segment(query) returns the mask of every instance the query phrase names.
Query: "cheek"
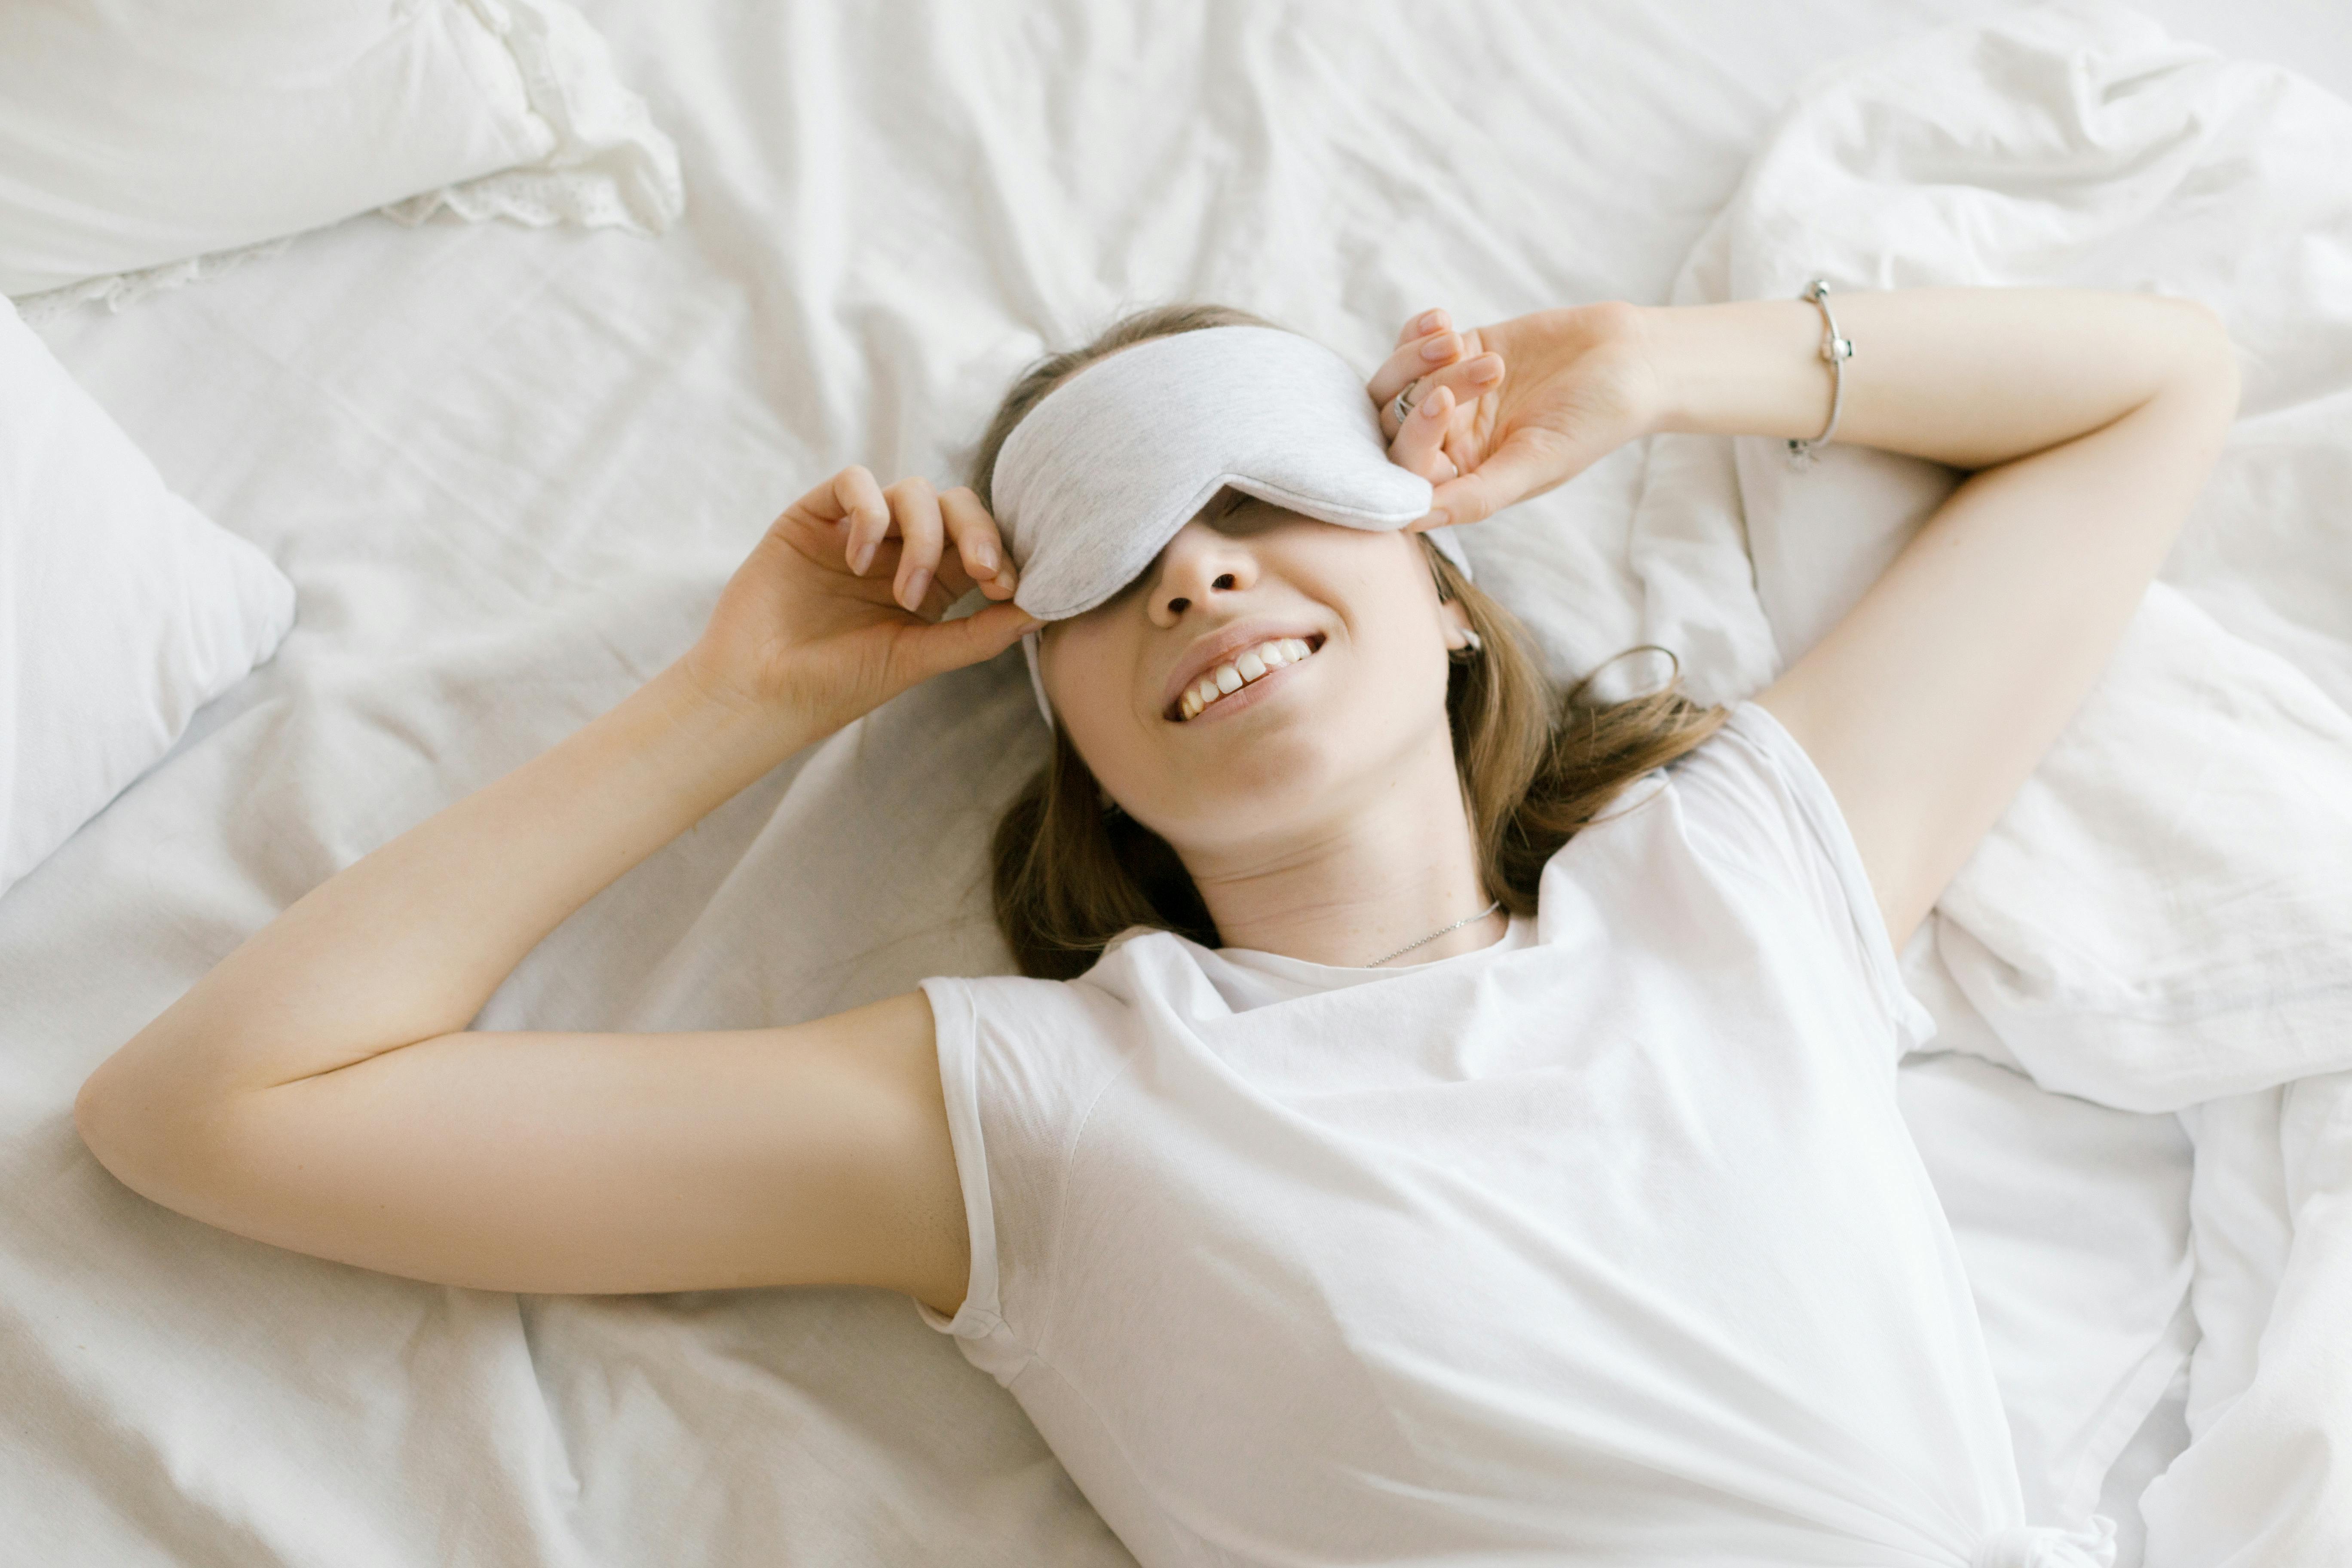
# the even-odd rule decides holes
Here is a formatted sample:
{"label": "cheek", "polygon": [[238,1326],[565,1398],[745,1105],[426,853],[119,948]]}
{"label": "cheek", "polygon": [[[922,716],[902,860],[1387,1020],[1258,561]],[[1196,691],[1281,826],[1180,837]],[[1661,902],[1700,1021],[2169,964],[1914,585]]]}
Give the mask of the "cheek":
{"label": "cheek", "polygon": [[1107,628],[1073,624],[1057,635],[1044,658],[1044,677],[1057,719],[1100,783],[1116,795],[1124,795],[1124,783],[1150,767],[1147,741],[1138,733],[1126,688],[1139,652]]}
{"label": "cheek", "polygon": [[1444,620],[1418,561],[1408,570],[1393,569],[1368,574],[1355,587],[1350,617],[1353,714],[1354,721],[1373,723],[1385,732],[1419,731],[1434,713],[1442,717],[1450,668],[1444,649]]}
{"label": "cheek", "polygon": [[1445,702],[1450,669],[1436,635],[1421,622],[1423,618],[1409,612],[1388,632],[1367,638],[1355,651],[1360,659],[1346,723],[1370,751],[1419,741],[1433,725],[1446,725]]}

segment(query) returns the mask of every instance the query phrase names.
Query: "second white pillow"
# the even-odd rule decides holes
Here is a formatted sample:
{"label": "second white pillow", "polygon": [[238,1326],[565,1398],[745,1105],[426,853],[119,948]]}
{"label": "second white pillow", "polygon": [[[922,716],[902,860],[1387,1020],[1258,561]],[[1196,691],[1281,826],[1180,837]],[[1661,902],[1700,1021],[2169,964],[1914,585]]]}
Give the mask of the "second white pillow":
{"label": "second white pillow", "polygon": [[52,852],[173,745],[195,712],[272,654],[295,620],[294,586],[257,547],[219,527],[167,488],[152,463],[69,375],[6,301],[0,300],[0,892]]}

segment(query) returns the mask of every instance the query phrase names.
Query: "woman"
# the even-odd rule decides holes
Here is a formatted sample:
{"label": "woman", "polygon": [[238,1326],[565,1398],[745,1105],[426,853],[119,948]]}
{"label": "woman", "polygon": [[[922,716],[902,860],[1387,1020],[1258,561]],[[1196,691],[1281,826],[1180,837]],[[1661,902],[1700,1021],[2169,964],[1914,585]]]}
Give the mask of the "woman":
{"label": "woman", "polygon": [[[284,1247],[420,1279],[543,1293],[856,1283],[902,1290],[1014,1393],[1092,1500],[1145,1563],[1433,1561],[2099,1563],[2098,1535],[2026,1528],[2001,1414],[1950,1237],[1892,1102],[1894,1060],[1927,1029],[1893,957],[2093,682],[2203,482],[2236,405],[2231,347],[2208,312],[2156,298],[2045,291],[1926,290],[1834,297],[1851,362],[1826,361],[1817,301],[1553,310],[1459,335],[1434,311],[1411,324],[1370,387],[1395,463],[1438,484],[1415,526],[1320,521],[1220,491],[1100,602],[1024,614],[1058,538],[1024,536],[1060,482],[1121,478],[1027,441],[1016,573],[979,497],[845,471],[784,512],[728,585],[700,641],[645,689],[561,745],[343,870],[253,937],[93,1074],[75,1107],[88,1144],[131,1187],[188,1215]],[[524,953],[595,891],[791,753],[929,675],[993,656],[1030,634],[1055,760],[999,833],[999,913],[1033,976],[956,981],[789,1028],[673,1036],[477,1034],[465,1026]],[[1563,704],[1556,734],[1527,745],[1526,657],[1506,618],[1428,543],[1657,430],[1810,439],[1837,436],[1976,470],[1842,624],[1760,694],[1722,717],[1664,698],[1625,710]],[[1168,328],[1242,331],[1223,319],[1151,321],[1017,387],[988,457],[1148,360]],[[975,584],[992,605],[955,621],[939,616]]]}

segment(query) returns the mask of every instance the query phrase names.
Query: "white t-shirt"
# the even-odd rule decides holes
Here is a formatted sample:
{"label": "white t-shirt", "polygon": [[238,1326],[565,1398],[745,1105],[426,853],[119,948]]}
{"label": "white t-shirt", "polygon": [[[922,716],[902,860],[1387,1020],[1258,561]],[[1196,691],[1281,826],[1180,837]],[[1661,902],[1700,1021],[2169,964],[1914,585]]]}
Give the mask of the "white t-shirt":
{"label": "white t-shirt", "polygon": [[1547,865],[1537,913],[1489,948],[1427,963],[1344,969],[1150,932],[1126,937],[1075,983],[1003,977],[926,981],[972,1248],[968,1296],[952,1320],[922,1312],[1015,1395],[1086,1495],[1147,1568],[1170,1564],[1505,1563],[2092,1564],[2111,1554],[2092,1538],[2027,1530],[2005,1418],[1952,1237],[1895,1103],[1895,1063],[1933,1025],[1906,990],[1849,832],[1811,761],[1765,710],[1743,704],[1715,739],[1636,785]]}

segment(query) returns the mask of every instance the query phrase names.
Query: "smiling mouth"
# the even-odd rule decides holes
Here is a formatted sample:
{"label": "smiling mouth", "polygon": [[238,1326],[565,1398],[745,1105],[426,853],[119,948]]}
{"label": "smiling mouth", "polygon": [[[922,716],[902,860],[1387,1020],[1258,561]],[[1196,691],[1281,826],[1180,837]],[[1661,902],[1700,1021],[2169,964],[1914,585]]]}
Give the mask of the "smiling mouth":
{"label": "smiling mouth", "polygon": [[1327,639],[1318,632],[1306,638],[1291,637],[1275,638],[1244,650],[1235,658],[1207,671],[1171,706],[1165,716],[1177,722],[1190,721],[1228,696],[1259,681],[1276,670],[1305,660],[1319,649]]}

